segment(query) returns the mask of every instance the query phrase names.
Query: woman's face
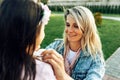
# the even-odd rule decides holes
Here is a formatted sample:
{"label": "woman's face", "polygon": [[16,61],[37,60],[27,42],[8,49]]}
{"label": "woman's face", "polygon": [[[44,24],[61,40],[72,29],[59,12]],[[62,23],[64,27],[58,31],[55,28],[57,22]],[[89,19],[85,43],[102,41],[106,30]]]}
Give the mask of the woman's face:
{"label": "woman's face", "polygon": [[36,41],[36,50],[40,48],[40,44],[41,44],[45,36],[44,27],[46,26],[42,25],[41,28],[40,32],[37,36]]}
{"label": "woman's face", "polygon": [[66,31],[66,36],[69,42],[80,42],[80,40],[83,34],[82,30],[80,29],[79,28],[75,20],[71,14],[69,14],[68,16],[67,14],[66,24],[65,33]]}

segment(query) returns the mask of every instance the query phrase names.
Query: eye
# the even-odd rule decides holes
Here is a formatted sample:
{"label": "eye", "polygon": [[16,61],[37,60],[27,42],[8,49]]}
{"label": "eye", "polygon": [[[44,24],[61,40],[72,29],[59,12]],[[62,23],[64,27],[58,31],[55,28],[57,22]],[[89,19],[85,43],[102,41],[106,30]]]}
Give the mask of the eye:
{"label": "eye", "polygon": [[66,23],[66,27],[70,27],[70,25],[67,21]]}
{"label": "eye", "polygon": [[78,26],[75,22],[74,27],[74,28],[78,28]]}

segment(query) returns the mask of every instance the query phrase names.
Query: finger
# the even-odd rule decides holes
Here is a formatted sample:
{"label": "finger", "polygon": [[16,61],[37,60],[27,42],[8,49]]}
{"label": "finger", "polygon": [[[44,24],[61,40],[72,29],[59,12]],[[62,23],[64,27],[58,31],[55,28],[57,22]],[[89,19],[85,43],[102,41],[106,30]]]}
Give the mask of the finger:
{"label": "finger", "polygon": [[56,51],[52,49],[47,49],[49,50],[45,50],[42,54],[44,56],[50,54],[54,54],[54,55],[62,60],[63,60],[63,59],[62,55],[57,52]]}
{"label": "finger", "polygon": [[48,55],[47,55],[43,57],[43,61],[50,59],[54,60],[58,65],[62,65],[64,63],[63,60],[62,60],[55,55],[54,54],[50,54]]}
{"label": "finger", "polygon": [[43,55],[50,54],[54,54],[54,53],[53,49],[47,49],[49,50],[45,50],[42,54]]}
{"label": "finger", "polygon": [[58,73],[62,71],[66,71],[65,70],[64,66],[59,66],[57,62],[56,63],[53,59],[49,59],[44,62],[46,62],[50,64],[54,70],[55,73]]}
{"label": "finger", "polygon": [[47,59],[45,62],[49,63],[53,68],[55,70],[59,68],[58,64],[52,59]]}

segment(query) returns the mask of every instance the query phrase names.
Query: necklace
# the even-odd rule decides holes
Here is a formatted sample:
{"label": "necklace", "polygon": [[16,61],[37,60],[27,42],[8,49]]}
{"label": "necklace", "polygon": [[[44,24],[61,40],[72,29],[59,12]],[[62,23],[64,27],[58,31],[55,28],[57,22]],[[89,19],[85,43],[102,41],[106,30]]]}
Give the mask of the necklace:
{"label": "necklace", "polygon": [[74,57],[71,62],[70,64],[67,58],[70,52],[70,49],[68,45],[67,48],[64,54],[65,65],[65,69],[68,75],[69,74],[70,75],[72,70],[74,66],[76,61],[78,58],[79,57],[81,48],[78,49],[77,52],[75,52],[76,55]]}

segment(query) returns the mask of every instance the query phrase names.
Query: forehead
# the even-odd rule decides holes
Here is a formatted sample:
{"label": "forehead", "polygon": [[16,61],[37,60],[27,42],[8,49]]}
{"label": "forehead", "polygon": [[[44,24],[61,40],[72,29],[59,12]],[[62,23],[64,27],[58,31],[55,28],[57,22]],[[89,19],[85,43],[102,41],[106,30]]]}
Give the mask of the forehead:
{"label": "forehead", "polygon": [[74,18],[71,14],[68,14],[67,17],[66,22],[75,23],[76,23],[75,19]]}

